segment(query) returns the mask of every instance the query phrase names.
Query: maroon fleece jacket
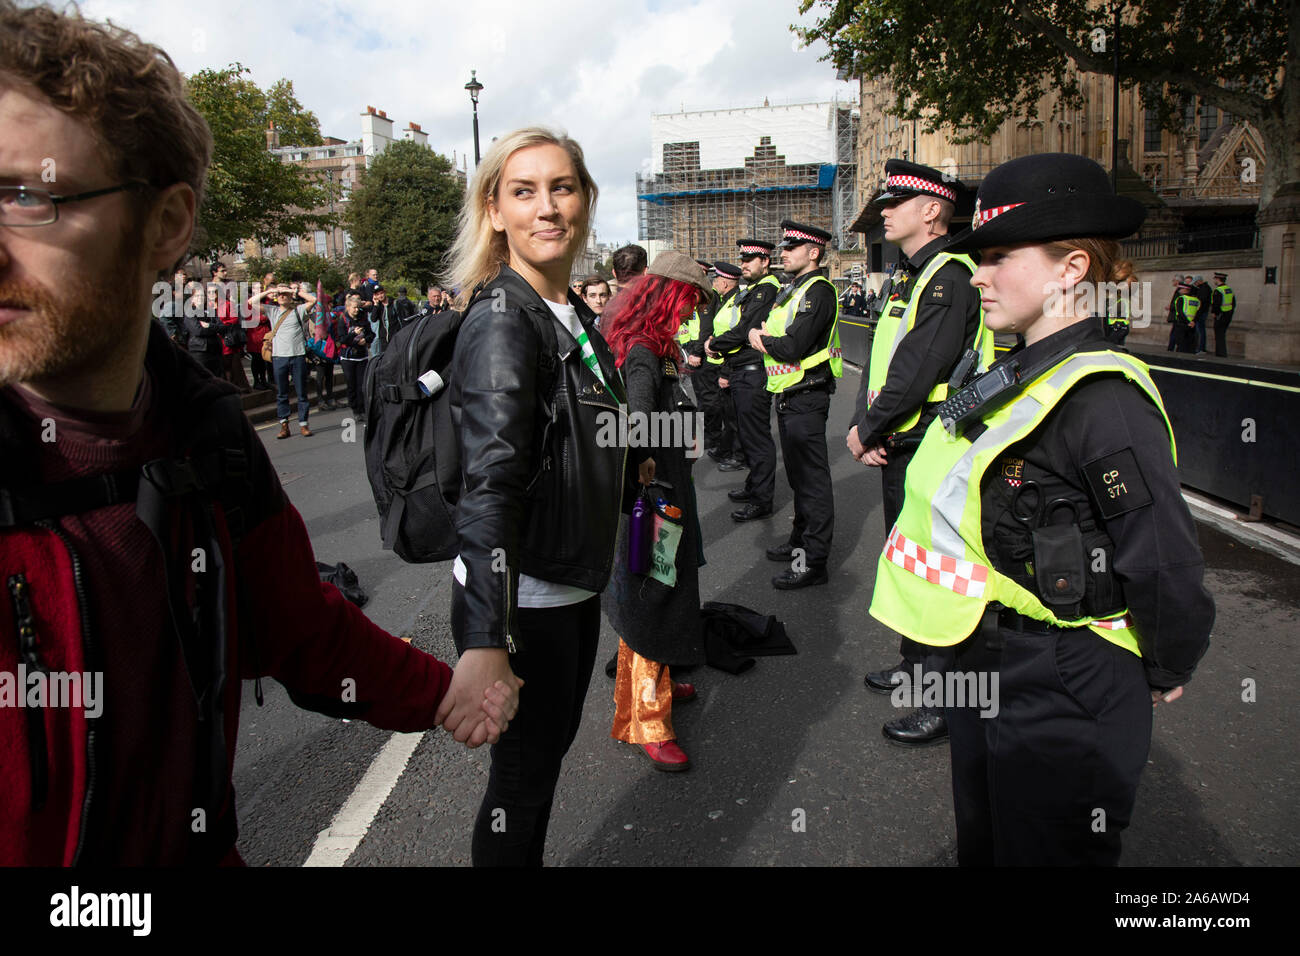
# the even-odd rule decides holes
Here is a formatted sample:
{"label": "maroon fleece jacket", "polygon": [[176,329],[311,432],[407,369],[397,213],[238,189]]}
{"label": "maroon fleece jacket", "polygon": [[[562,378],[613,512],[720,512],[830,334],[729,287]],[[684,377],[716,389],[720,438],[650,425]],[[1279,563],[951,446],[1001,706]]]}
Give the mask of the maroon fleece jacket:
{"label": "maroon fleece jacket", "polygon": [[[164,865],[185,863],[195,805],[194,768],[200,742],[195,698],[167,609],[161,552],[129,502],[55,520],[55,529],[23,527],[0,530],[0,681],[19,672],[19,603],[12,583],[23,581],[40,663],[54,672],[102,671],[100,716],[89,718],[81,707],[0,708],[0,865],[66,865],[77,861],[118,865]],[[293,692],[339,701],[345,679],[352,679],[364,720],[397,732],[429,729],[451,676],[447,665],[378,628],[318,575],[306,527],[284,493],[257,433],[248,425],[246,439],[255,489],[243,539],[235,552],[219,505],[216,518],[227,568],[227,605],[231,619],[225,694],[227,775],[233,767],[242,678],[274,677]],[[159,327],[151,332],[146,375],[130,413],[94,415],[46,406],[18,389],[0,389],[0,487],[14,480],[13,462],[29,481],[48,482],[133,468],[170,450],[174,435],[214,397],[231,391],[169,342]],[[42,723],[49,791],[39,811],[32,808],[31,719]],[[237,641],[236,585],[245,581],[247,626]],[[192,533],[177,511],[175,545],[189,555]],[[80,563],[83,595],[76,593],[73,560]],[[94,729],[93,773],[87,746]],[[56,441],[41,441],[53,422]],[[222,816],[234,817],[233,796]]]}

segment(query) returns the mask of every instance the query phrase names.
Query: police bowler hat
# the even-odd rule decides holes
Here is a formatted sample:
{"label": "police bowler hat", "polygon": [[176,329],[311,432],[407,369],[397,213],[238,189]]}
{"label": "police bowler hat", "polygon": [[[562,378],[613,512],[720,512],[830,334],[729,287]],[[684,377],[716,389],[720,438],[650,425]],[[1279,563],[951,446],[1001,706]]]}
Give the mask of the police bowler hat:
{"label": "police bowler hat", "polygon": [[994,246],[1078,238],[1125,238],[1135,233],[1145,219],[1146,210],[1138,200],[1113,194],[1107,173],[1099,164],[1085,157],[1066,153],[1044,153],[1017,158],[996,167],[987,175],[979,187],[971,229],[945,248],[944,252],[968,252]]}

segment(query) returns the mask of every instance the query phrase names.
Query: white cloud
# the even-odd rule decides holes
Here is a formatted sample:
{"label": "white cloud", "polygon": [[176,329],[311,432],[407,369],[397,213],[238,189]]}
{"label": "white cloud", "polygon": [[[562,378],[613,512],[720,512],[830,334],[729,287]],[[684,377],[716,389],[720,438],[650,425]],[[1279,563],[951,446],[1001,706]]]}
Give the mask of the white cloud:
{"label": "white cloud", "polygon": [[601,191],[596,230],[601,241],[632,241],[636,239],[635,173],[649,153],[649,114],[690,109],[813,101],[855,95],[854,85],[835,81],[833,66],[818,59],[823,47],[796,51],[788,25],[798,20],[798,0],[761,0],[745,5],[729,0],[628,0],[615,4],[578,0],[525,3],[514,0],[472,0],[468,3],[337,0],[235,0],[205,5],[162,0],[85,0],[81,8],[86,17],[112,20],[164,48],[185,73],[241,62],[264,89],[281,76],[292,80],[299,100],[320,118],[322,133],[350,139],[359,135],[359,115],[368,104],[385,110],[398,131],[415,120],[440,152],[472,157],[471,105],[463,88],[474,68],[485,88],[480,99],[480,130],[483,149],[498,134],[534,122],[562,128],[581,143]]}

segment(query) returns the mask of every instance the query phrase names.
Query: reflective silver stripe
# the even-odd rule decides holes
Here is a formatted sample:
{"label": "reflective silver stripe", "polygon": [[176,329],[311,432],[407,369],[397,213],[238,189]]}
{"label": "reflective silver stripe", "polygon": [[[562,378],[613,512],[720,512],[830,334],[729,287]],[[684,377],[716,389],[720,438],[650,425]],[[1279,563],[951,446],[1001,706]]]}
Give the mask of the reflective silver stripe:
{"label": "reflective silver stripe", "polygon": [[[941,552],[953,555],[965,555],[967,546],[958,531],[968,495],[971,467],[974,457],[985,449],[1005,445],[1014,434],[1037,418],[1043,406],[1041,402],[1029,395],[1028,391],[1011,406],[1007,420],[995,427],[990,427],[976,439],[945,476],[932,500],[931,546]],[[1147,376],[1110,352],[1077,354],[1070,357],[1046,379],[1036,380],[1029,388],[1047,387],[1057,390],[1068,380],[1082,369],[1112,370],[1144,378],[1155,393],[1155,388]]]}

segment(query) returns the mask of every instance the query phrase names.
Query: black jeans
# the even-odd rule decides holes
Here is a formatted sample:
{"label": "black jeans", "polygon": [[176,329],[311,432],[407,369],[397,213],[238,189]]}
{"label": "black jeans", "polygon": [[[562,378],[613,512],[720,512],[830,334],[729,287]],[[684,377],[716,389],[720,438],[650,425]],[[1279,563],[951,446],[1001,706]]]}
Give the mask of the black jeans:
{"label": "black jeans", "polygon": [[[512,670],[523,682],[518,713],[498,743],[491,748],[491,767],[488,786],[475,823],[472,844],[473,866],[541,866],[550,813],[562,762],[577,733],[599,642],[601,612],[598,596],[580,603],[556,608],[520,608],[516,617],[515,653],[509,656]],[[464,621],[464,588],[454,583],[451,616],[452,635],[460,652]]]}
{"label": "black jeans", "polygon": [[364,384],[368,360],[349,360],[345,359],[340,362],[343,368],[346,386],[348,404],[354,415],[358,417],[365,415],[364,390]]}
{"label": "black jeans", "polygon": [[772,393],[766,390],[766,377],[763,368],[734,371],[729,380],[737,415],[738,436],[749,470],[744,489],[751,493],[752,501],[762,507],[771,507],[774,495],[776,455],[771,426]]}

